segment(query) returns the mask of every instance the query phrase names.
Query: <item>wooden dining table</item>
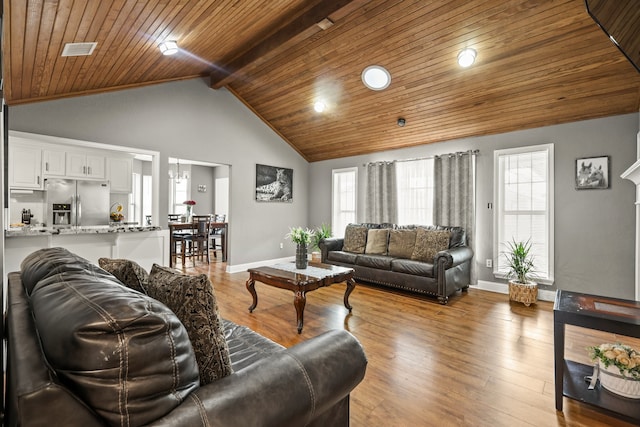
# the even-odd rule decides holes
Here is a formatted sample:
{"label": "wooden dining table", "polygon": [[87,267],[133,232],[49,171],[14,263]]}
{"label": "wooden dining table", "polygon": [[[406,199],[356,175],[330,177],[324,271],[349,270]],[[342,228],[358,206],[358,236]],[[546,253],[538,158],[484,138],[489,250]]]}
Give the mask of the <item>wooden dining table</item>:
{"label": "wooden dining table", "polygon": [[[221,235],[222,255],[222,261],[225,262],[227,261],[227,243],[226,238],[228,227],[228,222],[220,222],[210,221],[210,229],[222,229]],[[176,222],[172,221],[168,223],[170,234],[170,252],[174,245],[174,232],[178,230],[184,230],[193,228],[192,222]],[[169,266],[172,267],[174,266],[173,256],[169,256]]]}

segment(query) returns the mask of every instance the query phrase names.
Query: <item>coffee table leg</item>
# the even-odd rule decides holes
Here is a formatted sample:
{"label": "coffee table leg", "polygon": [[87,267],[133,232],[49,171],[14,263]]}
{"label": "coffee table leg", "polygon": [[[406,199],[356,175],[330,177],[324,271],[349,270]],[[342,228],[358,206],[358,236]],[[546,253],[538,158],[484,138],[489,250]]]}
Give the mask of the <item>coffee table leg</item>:
{"label": "coffee table leg", "polygon": [[306,303],[306,295],[304,291],[295,291],[294,305],[296,310],[297,318],[297,325],[298,333],[300,334],[302,330],[303,326],[303,318],[304,310]]}
{"label": "coffee table leg", "polygon": [[353,291],[355,288],[355,282],[353,279],[349,279],[346,283],[347,283],[347,287],[345,291],[344,300],[344,304],[347,309],[348,309],[350,313],[352,310],[352,306],[349,304],[348,299],[350,295]]}
{"label": "coffee table leg", "polygon": [[258,300],[257,298],[257,294],[255,290],[255,281],[251,276],[246,283],[246,286],[253,298],[253,302],[251,306],[249,308],[249,312],[251,312],[256,308]]}

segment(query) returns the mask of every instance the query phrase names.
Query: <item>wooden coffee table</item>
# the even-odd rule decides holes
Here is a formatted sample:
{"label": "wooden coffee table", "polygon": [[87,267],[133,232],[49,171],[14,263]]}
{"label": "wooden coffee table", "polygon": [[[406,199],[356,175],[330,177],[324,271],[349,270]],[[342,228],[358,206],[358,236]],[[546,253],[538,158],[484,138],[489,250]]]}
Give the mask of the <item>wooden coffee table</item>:
{"label": "wooden coffee table", "polygon": [[306,303],[306,293],[332,284],[346,282],[347,286],[344,296],[344,305],[351,313],[352,307],[348,301],[349,296],[355,288],[353,277],[354,269],[319,263],[310,263],[306,270],[296,270],[294,262],[248,269],[250,276],[246,283],[247,288],[253,298],[253,302],[249,309],[250,313],[256,308],[258,300],[254,282],[258,281],[268,285],[283,289],[294,291],[294,305],[296,310],[298,334],[302,332],[303,325],[303,316]]}

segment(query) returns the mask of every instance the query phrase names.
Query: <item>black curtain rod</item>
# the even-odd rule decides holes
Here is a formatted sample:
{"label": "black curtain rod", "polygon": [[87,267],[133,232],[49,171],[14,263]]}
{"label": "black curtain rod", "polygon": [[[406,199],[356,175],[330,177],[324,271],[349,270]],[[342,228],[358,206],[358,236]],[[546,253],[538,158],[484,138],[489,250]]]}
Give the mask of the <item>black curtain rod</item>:
{"label": "black curtain rod", "polygon": [[362,165],[365,166],[374,165],[389,164],[393,163],[423,160],[432,159],[440,157],[450,157],[466,155],[470,154],[473,155],[479,155],[479,149],[472,150],[462,151],[431,156],[416,158],[405,159],[388,161],[384,161],[370,162]]}

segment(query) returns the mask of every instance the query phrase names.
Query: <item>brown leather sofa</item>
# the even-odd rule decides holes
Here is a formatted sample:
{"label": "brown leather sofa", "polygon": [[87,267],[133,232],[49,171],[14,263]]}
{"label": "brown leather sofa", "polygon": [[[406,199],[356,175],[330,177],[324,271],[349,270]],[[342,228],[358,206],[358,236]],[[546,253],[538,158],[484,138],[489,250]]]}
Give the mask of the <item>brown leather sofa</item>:
{"label": "brown leather sofa", "polygon": [[321,262],[353,268],[356,280],[437,297],[440,303],[446,304],[450,296],[460,290],[465,291],[470,286],[470,271],[473,255],[473,251],[466,244],[466,237],[464,229],[460,227],[407,225],[363,223],[349,226],[365,227],[370,229],[411,230],[419,227],[424,229],[450,232],[449,247],[436,253],[432,261],[422,261],[406,258],[400,258],[383,254],[354,253],[343,251],[344,238],[330,238],[322,240],[319,244],[321,252]]}
{"label": "brown leather sofa", "polygon": [[[53,248],[37,261],[26,257],[20,272],[9,273],[7,323],[7,396],[5,426],[102,426],[106,425],[201,426],[349,426],[349,393],[365,376],[366,358],[359,342],[348,332],[341,330],[331,331],[287,349],[242,326],[224,320],[226,340],[234,373],[203,386],[199,384],[198,372],[189,340],[182,325],[168,308],[147,296],[125,287],[114,277],[87,261],[61,248]],[[58,322],[74,323],[79,333],[70,340],[50,332]],[[62,340],[79,345],[66,353],[62,364],[55,362],[48,350],[60,351],[56,343]],[[104,373],[116,378],[116,383],[105,394]],[[86,365],[104,362],[107,367],[102,372],[86,370]],[[86,387],[80,388],[68,380],[81,375]],[[102,416],[106,406],[116,415],[115,419]],[[166,395],[157,392],[158,385],[169,384]],[[107,403],[112,390],[117,399],[110,409]],[[97,314],[85,322],[87,307]],[[82,352],[88,345],[97,348],[97,352]],[[88,402],[103,403],[101,412]],[[115,358],[119,363],[108,365]]]}

